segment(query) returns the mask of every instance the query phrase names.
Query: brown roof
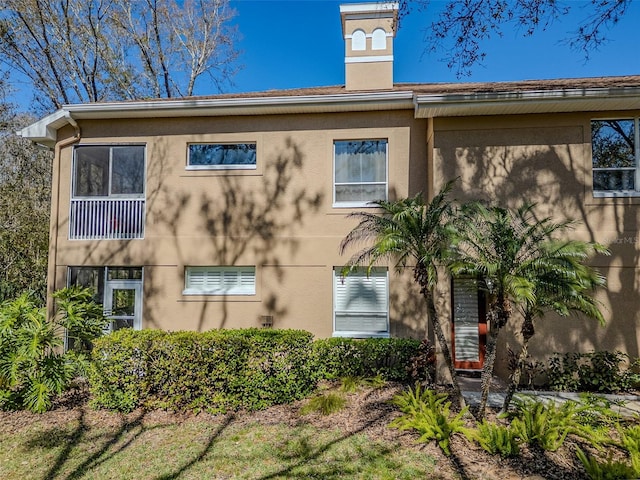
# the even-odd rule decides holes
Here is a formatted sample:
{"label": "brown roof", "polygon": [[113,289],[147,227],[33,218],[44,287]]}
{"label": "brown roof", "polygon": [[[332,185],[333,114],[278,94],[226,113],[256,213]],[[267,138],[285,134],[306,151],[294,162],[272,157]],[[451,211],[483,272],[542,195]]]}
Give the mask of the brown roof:
{"label": "brown roof", "polygon": [[[435,95],[450,94],[517,92],[550,90],[635,87],[640,87],[640,75],[625,76],[580,78],[540,80],[530,80],[503,82],[479,82],[441,83],[396,83],[391,91],[412,91],[417,94],[431,94]],[[190,97],[186,99],[214,99],[237,98],[287,97],[296,96],[329,95],[364,93],[357,91],[348,91],[342,86],[328,86],[326,87],[316,87],[280,90],[270,90],[257,92],[235,93]]]}

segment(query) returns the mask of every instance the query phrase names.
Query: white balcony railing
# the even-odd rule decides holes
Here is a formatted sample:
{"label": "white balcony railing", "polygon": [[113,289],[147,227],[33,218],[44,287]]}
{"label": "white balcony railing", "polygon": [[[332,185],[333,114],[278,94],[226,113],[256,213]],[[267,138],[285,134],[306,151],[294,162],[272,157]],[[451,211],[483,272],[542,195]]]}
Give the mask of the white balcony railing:
{"label": "white balcony railing", "polygon": [[71,199],[69,238],[85,240],[98,239],[139,239],[144,238],[145,208],[145,199],[136,198],[122,199]]}

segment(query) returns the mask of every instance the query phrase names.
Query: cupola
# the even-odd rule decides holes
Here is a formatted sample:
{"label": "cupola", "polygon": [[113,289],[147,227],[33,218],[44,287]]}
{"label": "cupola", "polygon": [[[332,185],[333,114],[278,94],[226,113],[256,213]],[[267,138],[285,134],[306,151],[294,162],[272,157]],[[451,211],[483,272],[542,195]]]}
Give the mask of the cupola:
{"label": "cupola", "polygon": [[398,18],[398,3],[392,2],[378,2],[372,3],[344,4],[340,6],[343,35],[345,42],[345,90],[380,90],[391,89],[393,85],[393,39],[395,35]]}

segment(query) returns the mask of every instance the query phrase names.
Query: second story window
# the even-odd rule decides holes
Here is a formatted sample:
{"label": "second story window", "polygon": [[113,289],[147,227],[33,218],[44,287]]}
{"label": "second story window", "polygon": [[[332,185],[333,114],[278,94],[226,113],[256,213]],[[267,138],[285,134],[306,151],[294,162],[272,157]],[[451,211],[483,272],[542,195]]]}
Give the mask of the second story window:
{"label": "second story window", "polygon": [[334,141],[334,207],[362,207],[373,201],[387,199],[387,155],[388,145],[387,140],[380,139],[376,140],[366,140]]}
{"label": "second story window", "polygon": [[72,193],[69,226],[69,238],[85,240],[98,239],[127,239],[144,238],[145,197],[145,145],[81,145],[74,148]]}
{"label": "second story window", "polygon": [[140,196],[144,195],[144,175],[145,153],[144,146],[78,146],[75,150],[74,179],[74,197]]}
{"label": "second story window", "polygon": [[188,147],[188,154],[187,169],[194,170],[217,169],[256,169],[256,143],[208,143],[206,144],[190,144]]}
{"label": "second story window", "polygon": [[596,197],[619,196],[631,196],[640,195],[640,147],[639,118],[632,119],[611,119],[595,120],[591,122],[593,186],[593,193]]}

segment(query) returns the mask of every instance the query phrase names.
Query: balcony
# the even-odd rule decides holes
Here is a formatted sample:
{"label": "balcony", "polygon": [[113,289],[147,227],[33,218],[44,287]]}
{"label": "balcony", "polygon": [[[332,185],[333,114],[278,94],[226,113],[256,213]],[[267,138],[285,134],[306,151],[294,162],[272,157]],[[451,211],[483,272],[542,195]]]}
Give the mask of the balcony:
{"label": "balcony", "polygon": [[69,239],[84,240],[108,240],[112,239],[123,240],[144,238],[145,210],[145,198],[123,198],[113,199],[103,198],[93,199],[71,199],[71,204],[69,226]]}

